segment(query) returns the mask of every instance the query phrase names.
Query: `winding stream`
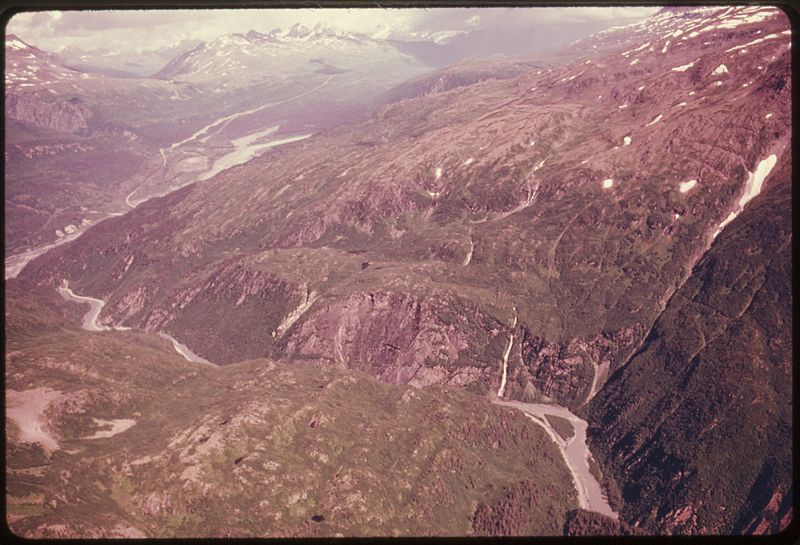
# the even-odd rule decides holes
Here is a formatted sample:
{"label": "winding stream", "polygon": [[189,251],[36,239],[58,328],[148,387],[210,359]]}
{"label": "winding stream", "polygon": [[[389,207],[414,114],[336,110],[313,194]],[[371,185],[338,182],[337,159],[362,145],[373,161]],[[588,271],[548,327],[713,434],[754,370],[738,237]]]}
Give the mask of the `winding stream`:
{"label": "winding stream", "polygon": [[[538,403],[525,403],[517,401],[504,401],[494,397],[493,402],[499,405],[515,408],[521,410],[532,420],[540,425],[558,447],[573,478],[573,483],[578,494],[579,506],[584,509],[597,512],[617,520],[618,515],[610,506],[600,484],[592,474],[589,468],[589,461],[592,455],[586,443],[586,432],[588,425],[586,421],[578,417],[562,406]],[[564,440],[555,430],[546,419],[546,415],[560,417],[569,421],[575,433],[569,440]]]}
{"label": "winding stream", "polygon": [[[586,442],[587,422],[575,415],[563,406],[539,403],[526,403],[518,401],[506,401],[493,397],[493,403],[503,406],[510,407],[523,411],[526,416],[541,426],[558,448],[571,475],[578,497],[579,506],[584,509],[597,512],[616,519],[618,515],[610,506],[601,486],[590,470],[590,460],[592,456]],[[75,294],[69,287],[68,283],[65,279],[57,290],[66,299],[81,303],[89,303],[90,309],[84,314],[82,322],[83,328],[89,331],[126,330],[131,328],[121,326],[109,327],[99,324],[97,320],[105,302],[100,299]],[[170,341],[176,351],[188,361],[218,367],[195,353],[167,333],[159,331],[158,335]],[[575,434],[568,440],[563,439],[546,419],[547,415],[563,418],[570,423]],[[509,345],[514,342],[512,336]]]}
{"label": "winding stream", "polygon": [[185,344],[181,343],[169,334],[164,332],[158,332],[158,335],[170,341],[172,344],[175,351],[189,361],[193,362],[206,364],[214,367],[218,367],[217,365],[205,359],[191,351]]}
{"label": "winding stream", "polygon": [[[83,317],[82,322],[83,329],[94,332],[111,330],[122,331],[132,330],[130,327],[122,326],[115,326],[109,327],[101,325],[97,321],[100,313],[105,304],[105,301],[92,297],[79,295],[75,294],[69,286],[67,281],[63,280],[61,286],[56,289],[65,299],[80,303],[88,303],[90,308]],[[195,363],[200,363],[216,367],[217,365],[199,356],[190,350],[185,344],[181,343],[169,334],[162,332],[158,332],[158,335],[170,341],[176,351],[188,361]]]}
{"label": "winding stream", "polygon": [[[99,299],[75,294],[69,286],[67,281],[63,280],[61,286],[57,288],[58,292],[66,299],[81,303],[88,303],[90,308],[83,317],[82,322],[83,329],[96,332],[110,330],[111,328],[98,324],[97,320],[105,302]],[[131,328],[121,327],[112,329],[126,330]]]}
{"label": "winding stream", "polygon": [[[586,434],[588,423],[575,415],[563,406],[540,403],[525,403],[517,401],[506,401],[502,399],[507,382],[509,357],[514,341],[513,331],[517,323],[516,308],[515,310],[514,321],[502,362],[502,376],[497,395],[491,399],[495,404],[515,408],[524,412],[526,416],[541,426],[558,448],[571,475],[581,508],[600,513],[617,520],[618,516],[610,506],[601,485],[590,471],[590,462],[593,458],[586,442]],[[569,422],[574,431],[574,435],[566,440],[558,433],[547,419],[547,415],[563,418]],[[594,395],[599,369],[595,367],[595,375],[590,396]]]}

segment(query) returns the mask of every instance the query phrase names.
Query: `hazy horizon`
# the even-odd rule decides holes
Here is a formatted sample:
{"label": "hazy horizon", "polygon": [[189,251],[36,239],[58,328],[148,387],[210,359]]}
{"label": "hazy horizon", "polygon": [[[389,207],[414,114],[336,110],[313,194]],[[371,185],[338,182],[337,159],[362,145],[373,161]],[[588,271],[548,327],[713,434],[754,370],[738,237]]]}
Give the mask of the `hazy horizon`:
{"label": "hazy horizon", "polygon": [[[555,45],[566,39],[575,39],[599,30],[651,16],[658,8],[654,7],[530,7],[499,8],[484,7],[480,8],[329,8],[317,9],[139,10],[59,11],[24,12],[13,15],[6,26],[6,34],[14,34],[33,45],[56,52],[68,47],[89,50],[100,48],[111,49],[148,50],[166,47],[185,40],[210,41],[224,34],[254,30],[266,32],[276,28],[286,29],[297,23],[310,27],[320,23],[343,31],[358,32],[370,35],[389,32],[408,37],[441,34],[445,40],[447,35],[475,31],[494,33],[499,31],[531,29],[531,38],[535,40],[538,33]],[[581,32],[562,32],[564,24],[587,30]]]}

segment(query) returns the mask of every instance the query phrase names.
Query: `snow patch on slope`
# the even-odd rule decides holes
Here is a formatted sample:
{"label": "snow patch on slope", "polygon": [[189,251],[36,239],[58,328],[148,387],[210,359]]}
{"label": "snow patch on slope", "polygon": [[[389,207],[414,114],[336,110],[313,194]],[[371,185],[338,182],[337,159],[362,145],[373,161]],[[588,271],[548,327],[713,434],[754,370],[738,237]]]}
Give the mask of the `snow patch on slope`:
{"label": "snow patch on slope", "polygon": [[758,164],[754,172],[750,173],[747,180],[744,193],[738,203],[738,209],[730,213],[726,219],[722,222],[712,236],[712,239],[716,238],[723,229],[740,214],[748,202],[749,202],[761,192],[763,183],[777,162],[777,154],[772,154]]}
{"label": "snow patch on slope", "polygon": [[[770,39],[776,38],[780,35],[776,34],[771,34],[760,38],[756,39],[741,45],[732,47],[724,51],[727,52],[731,52],[742,49],[743,50],[749,46],[756,45]],[[780,34],[784,34],[791,31],[786,31]]]}
{"label": "snow patch on slope", "polygon": [[679,187],[679,191],[682,193],[685,193],[692,189],[696,185],[697,181],[696,179],[692,179],[688,181],[681,183]]}
{"label": "snow patch on slope", "polygon": [[650,126],[658,122],[662,119],[663,115],[661,114],[655,117],[655,118],[645,125],[646,126]]}
{"label": "snow patch on slope", "polygon": [[712,75],[720,75],[729,73],[728,69],[725,64],[720,64],[712,73]]}
{"label": "snow patch on slope", "polygon": [[672,68],[671,70],[677,72],[682,72],[687,70],[693,66],[694,65],[694,61],[690,62],[690,63]]}
{"label": "snow patch on slope", "polygon": [[94,422],[99,426],[111,426],[111,430],[104,430],[95,432],[93,435],[85,437],[87,439],[95,439],[112,437],[132,427],[137,421],[133,419],[118,419],[108,420],[93,418]]}
{"label": "snow patch on slope", "polygon": [[19,40],[15,39],[12,39],[12,40],[6,43],[6,46],[16,50],[26,49],[27,48],[26,44],[25,44]]}

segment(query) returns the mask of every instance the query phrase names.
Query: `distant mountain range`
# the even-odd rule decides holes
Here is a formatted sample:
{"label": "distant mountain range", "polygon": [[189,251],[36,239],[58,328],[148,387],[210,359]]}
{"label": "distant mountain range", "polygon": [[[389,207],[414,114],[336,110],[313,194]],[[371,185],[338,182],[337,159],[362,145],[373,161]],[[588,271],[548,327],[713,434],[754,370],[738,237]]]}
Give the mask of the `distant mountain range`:
{"label": "distant mountain range", "polygon": [[293,77],[310,71],[331,74],[352,71],[366,71],[380,62],[384,69],[380,72],[373,70],[369,73],[406,73],[417,68],[420,64],[410,56],[404,54],[384,41],[375,40],[362,34],[346,33],[318,25],[312,30],[297,23],[286,31],[274,30],[270,33],[264,34],[252,30],[245,34],[236,33],[224,35],[209,43],[201,43],[177,56],[153,76],[157,78],[184,81],[201,84],[216,84],[228,87],[242,87],[279,74],[282,78]]}
{"label": "distant mountain range", "polygon": [[444,30],[432,31],[405,31],[387,26],[369,34],[345,31],[319,22],[311,28],[298,23],[286,29],[275,28],[266,32],[251,30],[246,33],[235,33],[208,43],[195,39],[182,40],[166,47],[149,50],[111,50],[104,48],[85,50],[70,45],[59,51],[55,57],[62,63],[80,70],[118,77],[149,77],[166,69],[164,75],[171,72],[166,67],[178,57],[199,46],[205,49],[245,42],[252,46],[271,44],[277,47],[333,48],[346,55],[346,49],[341,49],[345,43],[356,44],[374,43],[392,47],[403,53],[410,55],[426,66],[440,68],[470,58],[482,58],[498,55],[513,57],[541,56],[542,49],[556,49],[571,41],[609,27],[609,22],[588,22],[563,25],[548,25],[510,26],[497,29]]}

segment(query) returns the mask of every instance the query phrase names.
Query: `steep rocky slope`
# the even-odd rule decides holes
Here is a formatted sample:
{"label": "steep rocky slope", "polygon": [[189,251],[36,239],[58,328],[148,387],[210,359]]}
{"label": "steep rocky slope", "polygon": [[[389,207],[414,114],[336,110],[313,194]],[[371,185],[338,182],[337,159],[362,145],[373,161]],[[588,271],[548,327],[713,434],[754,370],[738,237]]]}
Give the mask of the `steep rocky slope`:
{"label": "steep rocky slope", "polygon": [[620,489],[625,519],[657,533],[739,533],[774,534],[786,527],[792,518],[792,374],[791,157],[787,149],[759,197],[715,241],[686,282],[671,299],[639,351],[626,366],[613,375],[588,408],[591,442],[607,467],[611,468]]}
{"label": "steep rocky slope", "polygon": [[[256,508],[252,474],[289,462],[270,450],[255,466],[247,452],[267,443],[307,454],[300,465],[285,466],[284,485],[255,492],[286,509],[257,520],[243,532],[294,534],[422,533],[413,516],[448,517],[447,533],[639,534],[776,533],[791,521],[791,160],[791,76],[788,19],[776,8],[753,7],[665,10],[642,24],[613,29],[575,45],[593,53],[556,68],[531,70],[514,77],[443,89],[422,80],[422,96],[398,100],[364,122],[329,130],[155,200],[88,229],[83,237],[32,262],[20,276],[46,294],[66,278],[77,293],[106,300],[101,322],[170,333],[223,369],[201,369],[135,406],[159,432],[135,426],[107,440],[155,436],[168,457],[125,443],[114,443],[123,464],[90,457],[92,468],[115,482],[81,489],[93,498],[110,489],[125,522],[111,514],[101,530],[188,535],[235,532],[237,518],[219,505],[250,512]],[[590,442],[620,521],[577,510],[555,465],[542,469],[552,480],[513,467],[529,422],[491,408],[467,392],[564,404],[588,419]],[[396,501],[367,474],[336,496],[312,483],[305,470],[325,473],[338,454],[383,471],[386,461],[420,485],[418,496],[395,511],[383,507]],[[46,405],[65,385],[24,379],[28,367],[44,376],[54,372],[37,351],[88,342],[79,335],[28,339],[23,332],[43,326],[18,308],[25,321],[9,330],[24,341],[15,391],[43,388],[33,398]],[[387,447],[389,435],[416,446],[407,429],[430,431],[458,461],[434,459],[431,474],[488,474],[479,495],[457,478],[432,486],[407,455]],[[482,433],[486,414],[510,421],[493,440],[505,461],[486,461],[462,414]],[[126,344],[81,351],[81,360],[132,349],[155,336],[136,331],[89,336]],[[19,521],[20,531],[43,536],[54,516],[89,523],[84,514],[66,506]],[[110,401],[107,430],[78,419],[82,434],[112,432],[134,417]],[[229,482],[231,470],[239,481],[215,497],[205,497],[199,482]],[[312,430],[328,426],[348,447],[314,442]],[[230,413],[240,414],[241,429],[220,428]],[[347,509],[348,522],[328,520],[337,505]],[[371,429],[358,428],[367,413],[380,415]],[[407,391],[423,401],[400,410]],[[264,432],[264,421],[292,422]],[[552,463],[553,449],[535,459]],[[381,511],[359,511],[358,500]],[[177,415],[173,426],[161,414]],[[177,401],[192,397],[192,408]]]}
{"label": "steep rocky slope", "polygon": [[456,383],[477,391],[498,390],[505,350],[514,334],[507,360],[507,397],[530,400],[554,400],[573,407],[581,405],[629,358],[745,192],[750,176],[767,157],[787,148],[789,136],[789,34],[787,18],[778,9],[758,7],[662,13],[639,26],[619,28],[593,39],[618,52],[500,81],[489,81],[389,105],[365,123],[331,130],[140,207],[131,213],[102,223],[77,242],[30,264],[27,276],[52,285],[66,277],[78,292],[109,300],[103,320],[143,329],[169,331],[200,354],[221,364],[259,357],[363,369],[394,383]]}
{"label": "steep rocky slope", "polygon": [[78,306],[61,300],[53,293],[11,279],[6,288],[7,516],[11,531],[26,537],[127,537],[334,536],[512,534],[561,535],[567,512],[577,506],[571,477],[557,449],[541,428],[518,412],[496,406],[477,396],[441,387],[422,392],[406,386],[391,386],[357,372],[285,366],[263,359],[217,368],[185,362],[158,337],[134,331],[91,333],[80,330],[72,317]]}

